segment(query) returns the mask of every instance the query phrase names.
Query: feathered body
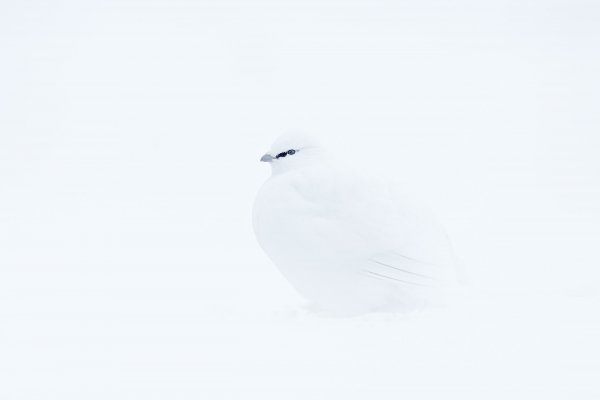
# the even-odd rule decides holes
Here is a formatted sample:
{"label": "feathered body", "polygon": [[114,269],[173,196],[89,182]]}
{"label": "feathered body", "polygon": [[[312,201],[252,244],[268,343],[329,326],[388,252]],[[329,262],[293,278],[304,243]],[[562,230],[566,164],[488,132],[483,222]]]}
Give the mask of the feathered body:
{"label": "feathered body", "polygon": [[432,215],[394,187],[375,179],[368,179],[358,174],[337,170],[317,146],[304,144],[313,142],[301,135],[288,135],[283,137],[283,143],[275,143],[273,153],[288,147],[298,151],[292,156],[273,160],[273,175],[264,183],[256,198],[253,215],[254,228],[259,244],[298,292],[324,310],[336,313],[351,314],[388,309],[406,309],[437,300],[441,292],[454,280],[453,256],[447,236]]}

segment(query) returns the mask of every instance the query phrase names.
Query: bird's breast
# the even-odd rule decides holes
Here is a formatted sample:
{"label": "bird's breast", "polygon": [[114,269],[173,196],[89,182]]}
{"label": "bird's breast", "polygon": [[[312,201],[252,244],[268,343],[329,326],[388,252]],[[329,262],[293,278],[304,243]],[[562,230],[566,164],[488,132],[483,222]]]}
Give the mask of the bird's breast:
{"label": "bird's breast", "polygon": [[316,201],[304,195],[298,188],[297,181],[283,181],[267,182],[258,194],[254,209],[254,227],[258,241],[269,256],[279,267],[300,264],[305,268],[323,268],[327,266],[333,268],[360,254],[363,241],[352,229],[348,229],[347,221],[338,214],[338,210],[329,203]]}

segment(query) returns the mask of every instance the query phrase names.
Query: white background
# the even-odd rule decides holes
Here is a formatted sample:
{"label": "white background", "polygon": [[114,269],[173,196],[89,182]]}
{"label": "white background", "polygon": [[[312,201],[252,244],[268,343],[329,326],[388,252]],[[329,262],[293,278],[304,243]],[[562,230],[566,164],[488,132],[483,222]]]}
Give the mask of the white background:
{"label": "white background", "polygon": [[[594,1],[199,1],[0,1],[0,399],[245,399],[600,398],[600,68],[600,5]],[[251,227],[251,207],[256,192],[270,171],[257,161],[278,134],[289,129],[313,133],[354,166],[410,183],[426,197],[445,225],[471,282],[454,308],[407,315],[374,315],[356,318],[330,319],[311,314],[256,244]]]}

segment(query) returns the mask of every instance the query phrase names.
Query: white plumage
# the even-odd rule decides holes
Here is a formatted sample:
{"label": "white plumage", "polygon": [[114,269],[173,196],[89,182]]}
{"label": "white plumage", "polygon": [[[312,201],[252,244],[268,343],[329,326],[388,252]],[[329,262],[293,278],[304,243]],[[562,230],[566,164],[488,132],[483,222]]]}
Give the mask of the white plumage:
{"label": "white plumage", "polygon": [[253,216],[254,228],[259,244],[298,292],[323,310],[338,314],[354,314],[380,310],[410,309],[436,301],[456,279],[451,247],[444,231],[427,210],[412,201],[396,187],[340,169],[330,161],[326,153],[312,137],[301,134],[285,134],[277,138],[270,151],[260,159],[271,164],[272,174],[259,191],[254,205]]}

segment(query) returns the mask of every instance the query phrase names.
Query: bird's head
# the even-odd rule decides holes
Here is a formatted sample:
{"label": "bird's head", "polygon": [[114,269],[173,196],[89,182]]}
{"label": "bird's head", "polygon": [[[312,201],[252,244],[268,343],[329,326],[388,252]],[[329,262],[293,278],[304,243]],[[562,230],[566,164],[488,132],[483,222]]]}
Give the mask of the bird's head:
{"label": "bird's head", "polygon": [[316,139],[311,136],[300,133],[286,133],[279,136],[272,145],[270,150],[261,157],[260,161],[267,162],[271,165],[273,174],[277,174],[310,165],[323,159],[324,152]]}

